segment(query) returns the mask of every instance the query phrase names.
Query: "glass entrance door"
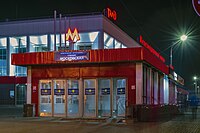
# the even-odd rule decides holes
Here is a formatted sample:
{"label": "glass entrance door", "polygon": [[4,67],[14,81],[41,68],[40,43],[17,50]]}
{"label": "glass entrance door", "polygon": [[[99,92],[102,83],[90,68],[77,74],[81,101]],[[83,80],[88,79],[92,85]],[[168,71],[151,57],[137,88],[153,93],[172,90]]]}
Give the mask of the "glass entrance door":
{"label": "glass entrance door", "polygon": [[26,103],[26,87],[27,89],[26,85],[22,84],[18,84],[20,85],[16,85],[16,105],[24,105],[22,104]]}
{"label": "glass entrance door", "polygon": [[94,79],[85,79],[84,82],[84,117],[96,117],[96,80]]}
{"label": "glass entrance door", "polygon": [[68,91],[66,92],[68,92],[67,99],[67,116],[70,117],[77,117],[81,116],[79,114],[80,96],[79,85],[79,80],[68,80],[67,83],[67,87]]}
{"label": "glass entrance door", "polygon": [[53,83],[54,92],[53,90],[54,96],[54,107],[53,105],[54,109],[54,116],[64,116],[66,111],[65,108],[65,88],[66,88],[65,84],[65,80],[54,80]]}
{"label": "glass entrance door", "polygon": [[111,96],[111,90],[110,79],[99,79],[98,86],[98,117],[107,117],[111,116],[111,104],[110,100]]}
{"label": "glass entrance door", "polygon": [[52,96],[51,91],[52,81],[50,80],[41,80],[40,83],[39,93],[40,97],[39,99],[40,103],[39,106],[40,104],[39,109],[39,115],[42,116],[51,116],[52,114]]}
{"label": "glass entrance door", "polygon": [[114,79],[113,84],[113,115],[114,117],[121,116],[125,117],[125,113],[126,107],[125,105],[126,101],[126,79]]}

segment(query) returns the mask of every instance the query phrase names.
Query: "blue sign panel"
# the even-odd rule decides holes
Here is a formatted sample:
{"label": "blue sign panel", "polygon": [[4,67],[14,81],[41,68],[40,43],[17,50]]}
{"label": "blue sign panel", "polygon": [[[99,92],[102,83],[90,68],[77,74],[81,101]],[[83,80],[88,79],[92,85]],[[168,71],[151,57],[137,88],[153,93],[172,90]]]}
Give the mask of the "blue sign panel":
{"label": "blue sign panel", "polygon": [[95,88],[85,88],[85,95],[95,95]]}
{"label": "blue sign panel", "polygon": [[51,89],[41,89],[41,95],[51,95]]}
{"label": "blue sign panel", "polygon": [[117,95],[121,95],[125,94],[125,88],[117,88]]}
{"label": "blue sign panel", "polygon": [[64,95],[65,94],[65,90],[63,89],[54,89],[54,95]]}
{"label": "blue sign panel", "polygon": [[89,60],[89,52],[88,51],[85,51],[81,52],[55,52],[55,61],[76,61],[85,60]]}
{"label": "blue sign panel", "polygon": [[104,95],[110,95],[110,88],[101,88],[101,94]]}
{"label": "blue sign panel", "polygon": [[79,89],[68,89],[68,95],[79,95]]}

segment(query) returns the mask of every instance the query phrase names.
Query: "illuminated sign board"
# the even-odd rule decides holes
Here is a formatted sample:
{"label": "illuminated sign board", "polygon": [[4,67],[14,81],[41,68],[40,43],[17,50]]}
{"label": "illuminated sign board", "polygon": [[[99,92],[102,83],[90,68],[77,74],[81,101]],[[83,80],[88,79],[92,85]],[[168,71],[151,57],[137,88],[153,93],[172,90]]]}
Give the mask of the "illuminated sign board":
{"label": "illuminated sign board", "polygon": [[192,0],[193,7],[196,13],[200,16],[200,0]]}
{"label": "illuminated sign board", "polygon": [[41,89],[41,95],[51,95],[51,89]]}
{"label": "illuminated sign board", "polygon": [[177,77],[177,82],[181,84],[182,85],[184,85],[184,80],[179,74]]}
{"label": "illuminated sign board", "polygon": [[145,40],[144,41],[142,36],[141,35],[139,38],[139,42],[152,53],[156,56],[163,62],[165,62],[164,56],[163,58],[155,49],[153,49]]}
{"label": "illuminated sign board", "polygon": [[85,95],[95,95],[95,88],[85,88]]}
{"label": "illuminated sign board", "polygon": [[66,41],[69,41],[76,42],[80,40],[80,38],[77,28],[75,28],[73,32],[72,32],[70,28],[68,28],[66,35]]}
{"label": "illuminated sign board", "polygon": [[79,89],[73,89],[69,88],[68,91],[68,95],[79,95]]}
{"label": "illuminated sign board", "polygon": [[177,81],[177,75],[178,77],[177,73],[174,72],[174,80]]}
{"label": "illuminated sign board", "polygon": [[106,16],[110,19],[112,19],[116,21],[117,19],[117,14],[115,10],[111,10],[110,8],[106,8],[106,13],[105,11]]}
{"label": "illuminated sign board", "polygon": [[122,95],[125,94],[125,88],[117,88],[117,93],[118,95]]}
{"label": "illuminated sign board", "polygon": [[65,94],[65,90],[63,89],[54,89],[54,95],[64,95]]}
{"label": "illuminated sign board", "polygon": [[101,94],[104,95],[110,95],[110,88],[101,88]]}
{"label": "illuminated sign board", "polygon": [[89,60],[89,52],[88,51],[85,51],[81,52],[55,52],[55,56],[54,54],[55,58],[54,56],[55,61],[76,61],[85,60]]}

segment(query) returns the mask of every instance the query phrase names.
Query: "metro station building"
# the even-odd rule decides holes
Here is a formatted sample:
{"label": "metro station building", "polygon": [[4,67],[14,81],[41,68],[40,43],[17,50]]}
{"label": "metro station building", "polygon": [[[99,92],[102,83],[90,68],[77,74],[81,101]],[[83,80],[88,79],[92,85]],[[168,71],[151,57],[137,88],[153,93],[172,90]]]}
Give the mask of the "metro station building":
{"label": "metro station building", "polygon": [[148,104],[146,105],[167,104],[176,104],[176,84],[172,84],[172,86],[169,90],[169,68],[165,63],[165,59],[148,44],[141,35],[137,41],[134,40],[118,27],[110,20],[102,14],[92,14],[88,15],[60,17],[60,19],[56,18],[14,21],[0,23],[0,86],[0,94],[4,93],[5,98],[0,100],[2,105],[11,99],[16,105],[24,103],[33,104],[35,108],[35,116],[53,116],[76,117],[90,117],[94,118],[107,117],[125,117],[131,115],[131,107],[135,105]]}

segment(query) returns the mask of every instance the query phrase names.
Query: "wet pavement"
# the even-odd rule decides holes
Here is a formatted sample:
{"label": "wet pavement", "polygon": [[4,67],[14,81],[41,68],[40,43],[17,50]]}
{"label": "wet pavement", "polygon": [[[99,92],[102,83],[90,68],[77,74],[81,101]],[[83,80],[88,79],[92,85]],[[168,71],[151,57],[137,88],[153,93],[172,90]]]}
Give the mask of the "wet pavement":
{"label": "wet pavement", "polygon": [[69,119],[61,117],[23,117],[22,115],[23,109],[19,107],[11,107],[13,106],[8,107],[0,106],[0,133],[200,133],[200,111],[197,112],[196,118],[195,119],[190,111],[184,113],[184,114],[176,116],[175,118],[169,120],[165,120],[157,122],[139,122],[136,120],[127,119],[129,120],[115,119],[110,118],[106,119]]}
{"label": "wet pavement", "polygon": [[0,120],[0,133],[67,133],[123,133],[176,133],[200,133],[200,114],[197,115],[197,118],[193,119],[191,114],[186,114],[188,115],[180,115],[173,119],[168,121],[156,122],[140,122],[131,120],[121,121],[116,120],[112,119],[107,119],[106,121],[102,121],[86,119],[82,120],[78,119],[71,120],[73,119],[66,119],[55,117],[1,117]]}

